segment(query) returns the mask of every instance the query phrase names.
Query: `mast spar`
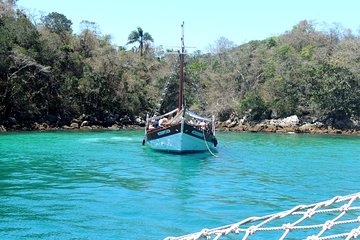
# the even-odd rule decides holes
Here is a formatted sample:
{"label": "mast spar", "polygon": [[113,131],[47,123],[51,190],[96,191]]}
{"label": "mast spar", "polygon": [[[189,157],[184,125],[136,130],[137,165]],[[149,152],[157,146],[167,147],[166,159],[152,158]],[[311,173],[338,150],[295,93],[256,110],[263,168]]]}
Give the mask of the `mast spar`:
{"label": "mast spar", "polygon": [[180,57],[179,78],[179,88],[178,105],[178,111],[181,111],[183,107],[183,91],[184,73],[184,56],[185,52],[184,37],[184,21],[181,26],[182,28],[181,44],[181,48],[179,53]]}

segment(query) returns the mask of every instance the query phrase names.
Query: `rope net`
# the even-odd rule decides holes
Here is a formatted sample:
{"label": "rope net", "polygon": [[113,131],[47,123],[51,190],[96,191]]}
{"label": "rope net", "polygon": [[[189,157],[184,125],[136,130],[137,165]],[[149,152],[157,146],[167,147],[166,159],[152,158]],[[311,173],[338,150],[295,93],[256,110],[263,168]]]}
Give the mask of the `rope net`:
{"label": "rope net", "polygon": [[299,205],[287,211],[261,217],[251,217],[233,224],[211,229],[204,229],[199,232],[179,237],[168,237],[164,240],[182,240],[215,239],[230,239],[230,235],[237,235],[235,239],[297,239],[316,240],[339,239],[347,239],[345,240],[360,238],[360,192],[345,196],[337,196],[329,200],[309,205]]}

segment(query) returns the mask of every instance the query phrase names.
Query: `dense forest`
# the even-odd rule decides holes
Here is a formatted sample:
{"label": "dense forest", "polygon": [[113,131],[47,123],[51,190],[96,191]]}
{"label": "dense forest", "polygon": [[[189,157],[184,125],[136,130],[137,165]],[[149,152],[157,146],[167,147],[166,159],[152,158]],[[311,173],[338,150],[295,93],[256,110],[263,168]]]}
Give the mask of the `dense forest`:
{"label": "dense forest", "polygon": [[[139,28],[129,35],[129,43],[140,43],[130,50],[112,45],[110,36],[99,34],[97,23],[86,21],[81,22],[81,32],[77,34],[73,33],[71,20],[62,14],[54,12],[42,17],[41,23],[34,24],[26,13],[15,6],[15,1],[0,0],[0,126],[32,129],[35,123],[45,123],[52,127],[68,125],[75,120],[106,126],[114,124],[132,124],[147,113],[164,112],[177,107],[177,55],[168,50],[153,46],[152,36]],[[337,25],[319,31],[312,22],[304,20],[282,35],[259,41],[253,41],[237,46],[229,40],[223,37],[214,43],[209,53],[195,52],[186,56],[185,79],[186,102],[192,109],[205,114],[215,115],[222,121],[235,117],[248,119],[252,121],[296,115],[303,119],[322,119],[323,121],[341,119],[360,119],[360,37]]]}

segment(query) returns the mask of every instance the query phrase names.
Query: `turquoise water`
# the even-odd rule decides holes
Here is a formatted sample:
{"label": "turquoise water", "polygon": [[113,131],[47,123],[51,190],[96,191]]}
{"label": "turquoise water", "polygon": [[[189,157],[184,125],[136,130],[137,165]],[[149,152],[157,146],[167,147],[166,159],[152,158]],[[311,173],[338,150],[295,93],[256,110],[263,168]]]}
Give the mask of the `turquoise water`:
{"label": "turquoise water", "polygon": [[198,231],[204,228],[211,228],[233,223],[252,216],[261,216],[287,210],[299,204],[308,204],[329,199],[337,195],[345,195],[360,191],[360,136],[298,135],[292,134],[228,133],[219,133],[219,158],[214,158],[209,153],[177,155],[155,152],[141,145],[144,131],[115,131],[113,132],[63,132],[41,133],[9,133],[0,135],[0,239],[162,239],[168,236],[178,236]]}

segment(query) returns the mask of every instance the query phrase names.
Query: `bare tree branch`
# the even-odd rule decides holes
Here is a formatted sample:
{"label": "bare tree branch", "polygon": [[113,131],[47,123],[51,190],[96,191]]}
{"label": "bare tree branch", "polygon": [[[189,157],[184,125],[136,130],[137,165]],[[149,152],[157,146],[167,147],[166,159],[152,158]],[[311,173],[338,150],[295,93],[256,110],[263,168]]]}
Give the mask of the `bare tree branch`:
{"label": "bare tree branch", "polygon": [[34,68],[34,74],[38,73],[45,74],[45,75],[49,74],[51,69],[49,66],[45,66],[38,63],[32,58],[31,57],[21,53],[14,49],[9,57],[14,63],[15,64],[14,68],[17,69],[17,70],[8,76],[8,79],[10,79],[17,75],[20,72],[25,69],[28,69],[32,67]]}

